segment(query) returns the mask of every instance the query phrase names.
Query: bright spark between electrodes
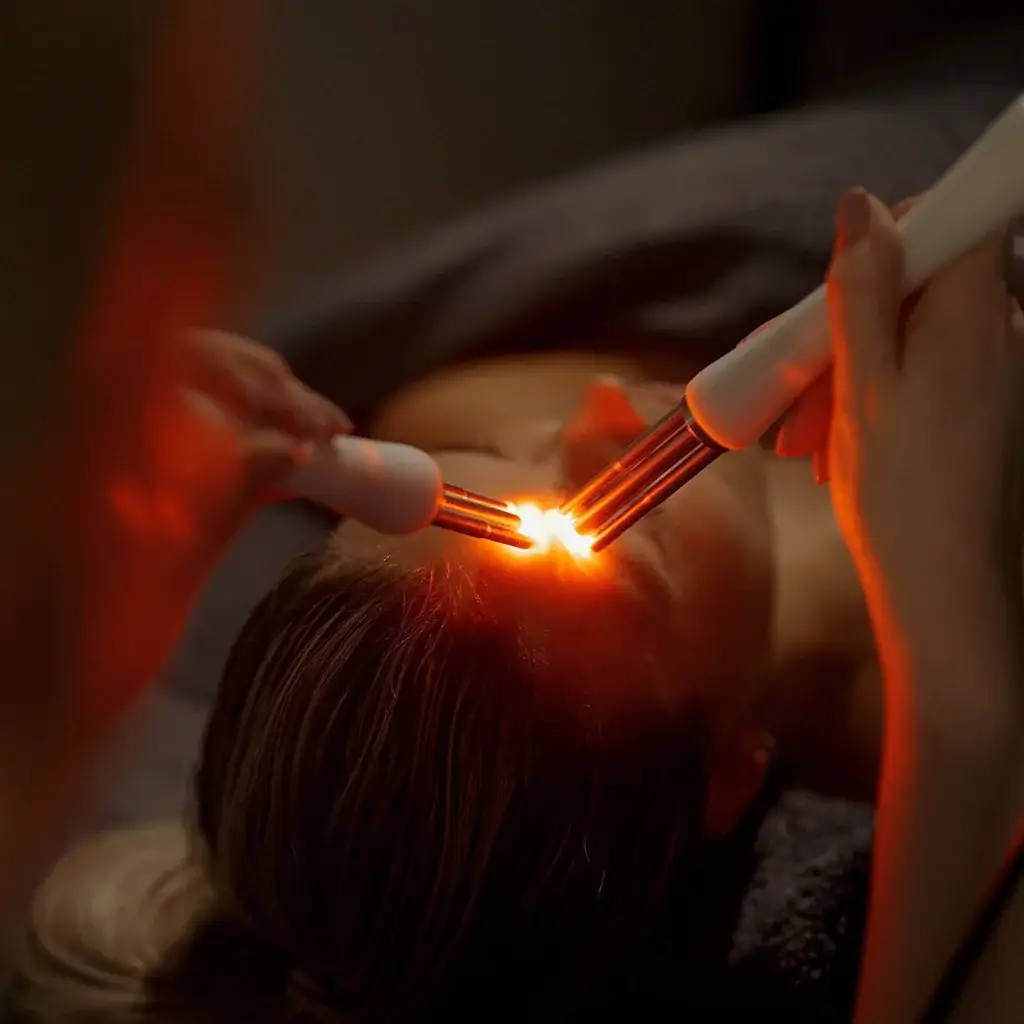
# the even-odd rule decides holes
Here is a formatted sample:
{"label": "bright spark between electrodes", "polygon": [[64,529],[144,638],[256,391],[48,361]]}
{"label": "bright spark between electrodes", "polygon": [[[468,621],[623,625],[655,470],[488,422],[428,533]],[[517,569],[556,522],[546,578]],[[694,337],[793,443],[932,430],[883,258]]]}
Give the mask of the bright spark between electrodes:
{"label": "bright spark between electrodes", "polygon": [[534,550],[544,551],[554,546],[559,546],[576,557],[587,557],[591,555],[592,538],[577,531],[573,517],[557,509],[543,509],[534,505],[513,505],[512,509],[521,519],[519,531],[525,536],[534,541]]}

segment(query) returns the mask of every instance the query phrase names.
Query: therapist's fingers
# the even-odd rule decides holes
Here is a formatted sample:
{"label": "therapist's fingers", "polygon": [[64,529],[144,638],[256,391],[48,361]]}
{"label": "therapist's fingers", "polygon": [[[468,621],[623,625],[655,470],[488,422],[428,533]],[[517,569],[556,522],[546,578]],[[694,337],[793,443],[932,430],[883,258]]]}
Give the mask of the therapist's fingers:
{"label": "therapist's fingers", "polygon": [[238,417],[256,428],[276,429],[299,438],[323,442],[338,434],[351,431],[352,423],[345,413],[327,399],[313,391],[296,378],[284,358],[270,349],[244,338],[218,331],[196,331],[193,340],[195,356],[193,385],[231,408]]}
{"label": "therapist's fingers", "polygon": [[811,455],[827,445],[829,428],[833,409],[831,369],[820,375],[798,398],[782,423],[776,441],[776,454],[783,457],[799,457]]}
{"label": "therapist's fingers", "polygon": [[206,510],[203,519],[204,536],[198,548],[202,562],[209,568],[261,509],[281,496],[287,478],[308,461],[311,453],[311,443],[298,443],[292,438],[277,431],[269,430],[255,433],[243,439],[240,445],[237,474],[206,495],[203,504]]}
{"label": "therapist's fingers", "polygon": [[285,478],[310,459],[311,442],[297,442],[294,438],[275,429],[255,431],[242,440],[243,475],[240,486],[233,495],[226,522],[229,539],[248,518],[263,505],[280,493]]}
{"label": "therapist's fingers", "polygon": [[292,376],[283,389],[283,393],[273,398],[263,407],[266,413],[261,422],[263,426],[277,428],[298,437],[325,442],[337,435],[352,432],[353,425],[349,417],[333,403],[303,384]]}
{"label": "therapist's fingers", "polygon": [[[828,453],[829,431],[833,413],[833,374],[831,368],[825,372],[801,394],[787,414],[779,430],[776,440],[775,453],[782,457],[812,457],[815,478],[820,482],[827,482],[829,478]],[[912,210],[920,198],[913,196],[902,200],[892,208],[894,219],[899,220]]]}
{"label": "therapist's fingers", "polygon": [[830,481],[830,435],[833,413],[832,372],[827,370],[802,394],[787,417],[780,430],[776,445],[777,454],[784,457],[810,456],[814,480],[821,485]]}
{"label": "therapist's fingers", "polygon": [[230,494],[225,495],[226,501],[210,538],[213,545],[213,557],[217,558],[243,530],[253,517],[269,504],[295,497],[289,492],[288,483],[295,472],[308,463],[314,452],[314,442],[298,442],[293,438],[274,429],[254,432],[245,438],[242,445],[243,474],[239,486]]}
{"label": "therapist's fingers", "polygon": [[[781,457],[811,457],[814,476],[819,483],[829,482],[829,434],[833,413],[833,373],[830,367],[801,394],[785,417],[776,438],[775,452]],[[905,216],[916,205],[919,197],[913,196],[902,200],[893,207],[892,212],[896,220]]]}
{"label": "therapist's fingers", "polygon": [[[829,431],[833,413],[833,374],[831,368],[824,373],[802,393],[786,416],[779,430],[776,440],[776,454],[782,457],[812,457],[815,477],[819,482],[827,482],[829,477],[828,456]],[[902,200],[893,207],[893,215],[897,221],[911,211],[920,199],[917,195]]]}
{"label": "therapist's fingers", "polygon": [[885,375],[898,367],[900,339],[899,322],[902,293],[902,247],[894,218],[884,205],[861,189],[853,189],[844,196],[838,210],[836,249],[827,284],[829,322],[834,348],[834,398],[837,405],[850,411],[872,400]]}
{"label": "therapist's fingers", "polygon": [[197,563],[205,570],[258,509],[278,496],[288,475],[309,460],[313,444],[276,429],[251,429],[230,410],[201,391],[185,391],[171,445],[156,457],[162,469],[156,478],[159,487],[191,510],[188,517],[192,539],[188,544]]}
{"label": "therapist's fingers", "polygon": [[339,433],[348,433],[352,428],[351,421],[337,406],[305,385],[296,378],[285,360],[276,352],[244,339],[234,339],[215,344],[212,355],[221,390],[219,397],[233,405],[237,414],[255,427],[280,430],[299,438],[324,441]]}
{"label": "therapist's fingers", "polygon": [[1014,315],[1019,315],[1021,303],[1024,303],[1024,217],[1014,223],[1006,233],[1004,259],[1004,277],[1009,295],[1014,301]]}
{"label": "therapist's fingers", "polygon": [[929,361],[945,356],[952,360],[960,357],[960,346],[955,341],[977,335],[980,326],[1005,319],[1009,309],[1009,298],[1005,273],[1006,265],[1006,232],[998,232],[938,272],[920,292],[914,307],[907,318],[908,360],[914,357],[915,341],[919,336],[923,343],[939,342],[928,356]]}
{"label": "therapist's fingers", "polygon": [[915,207],[921,198],[921,194],[902,199],[897,203],[893,209],[893,215],[898,222]]}
{"label": "therapist's fingers", "polygon": [[812,471],[815,482],[820,485],[824,485],[830,483],[831,479],[831,466],[830,445],[827,443],[815,451],[812,457]]}

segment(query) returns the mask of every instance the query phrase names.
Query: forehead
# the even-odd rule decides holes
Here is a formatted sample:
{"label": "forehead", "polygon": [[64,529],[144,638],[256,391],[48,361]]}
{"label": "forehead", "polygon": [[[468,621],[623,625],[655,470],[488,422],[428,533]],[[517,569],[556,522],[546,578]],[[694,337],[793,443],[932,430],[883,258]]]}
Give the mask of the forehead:
{"label": "forehead", "polygon": [[340,565],[354,561],[391,564],[400,571],[436,567],[456,598],[455,606],[508,625],[533,658],[539,657],[559,674],[585,679],[588,685],[604,685],[605,679],[658,675],[664,668],[664,640],[670,604],[658,574],[621,544],[588,558],[579,558],[564,550],[523,551],[433,528],[404,538],[384,537],[353,521],[339,526],[332,545]]}
{"label": "forehead", "polygon": [[559,490],[562,484],[559,460],[553,457],[538,461],[509,457],[502,453],[468,451],[432,452],[444,479],[448,483],[492,497],[512,501],[528,501],[537,503],[544,507],[551,507],[560,503],[562,496]]}
{"label": "forehead", "polygon": [[[503,588],[515,593],[528,593],[533,583],[558,591],[583,589],[589,596],[604,594],[605,601],[613,599],[618,588],[627,593],[637,589],[649,596],[660,588],[657,552],[640,529],[632,531],[607,550],[581,559],[555,544],[548,551],[522,550],[440,529],[427,529],[406,537],[385,537],[352,520],[342,522],[336,530],[332,546],[339,557],[390,563],[402,568],[456,566],[470,577],[502,581]],[[486,451],[433,452],[445,482],[497,499],[549,509],[557,506],[565,498],[558,459],[553,457],[532,463]]]}
{"label": "forehead", "polygon": [[[436,528],[429,528],[407,536],[385,536],[349,518],[341,522],[334,532],[332,547],[341,559],[352,558],[394,563],[403,568],[448,564],[459,566],[474,575],[479,571],[507,565],[515,558],[522,560],[526,554],[515,549]],[[554,506],[559,500],[549,472],[539,472],[533,467],[485,453],[445,453],[434,456],[447,483],[500,500],[536,502],[544,507]]]}
{"label": "forehead", "polygon": [[385,536],[353,520],[344,520],[336,529],[331,541],[331,550],[341,566],[347,563],[388,564],[402,571],[429,567],[457,569],[470,579],[479,579],[483,584],[529,595],[535,586],[551,592],[577,591],[590,595],[603,595],[608,599],[636,588],[639,574],[634,557],[623,557],[627,545],[619,544],[607,551],[589,555],[574,554],[554,542],[548,548],[520,549],[492,541],[478,539],[440,528],[428,528],[408,536]]}

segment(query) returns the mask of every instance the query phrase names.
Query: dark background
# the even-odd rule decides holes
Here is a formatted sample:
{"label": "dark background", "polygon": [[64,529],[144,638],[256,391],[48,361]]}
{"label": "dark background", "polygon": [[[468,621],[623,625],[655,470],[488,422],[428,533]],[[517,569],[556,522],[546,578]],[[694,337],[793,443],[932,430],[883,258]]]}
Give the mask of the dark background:
{"label": "dark background", "polygon": [[272,304],[300,292],[315,280],[476,204],[535,182],[697,127],[790,105],[843,89],[945,36],[953,40],[995,16],[1024,6],[1003,0],[507,0],[278,0],[263,128],[269,178],[268,235],[275,243],[267,300]]}

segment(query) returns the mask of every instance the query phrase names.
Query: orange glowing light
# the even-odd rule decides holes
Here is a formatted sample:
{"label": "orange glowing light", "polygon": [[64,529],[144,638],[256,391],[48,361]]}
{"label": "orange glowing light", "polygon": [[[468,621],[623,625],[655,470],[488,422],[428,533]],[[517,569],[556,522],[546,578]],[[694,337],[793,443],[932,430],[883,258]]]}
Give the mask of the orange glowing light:
{"label": "orange glowing light", "polygon": [[511,510],[520,517],[521,523],[519,529],[522,534],[535,542],[532,551],[547,551],[554,546],[563,549],[577,558],[586,558],[592,554],[591,548],[593,537],[578,533],[573,517],[556,508],[544,509],[532,504],[517,504],[511,506]]}

